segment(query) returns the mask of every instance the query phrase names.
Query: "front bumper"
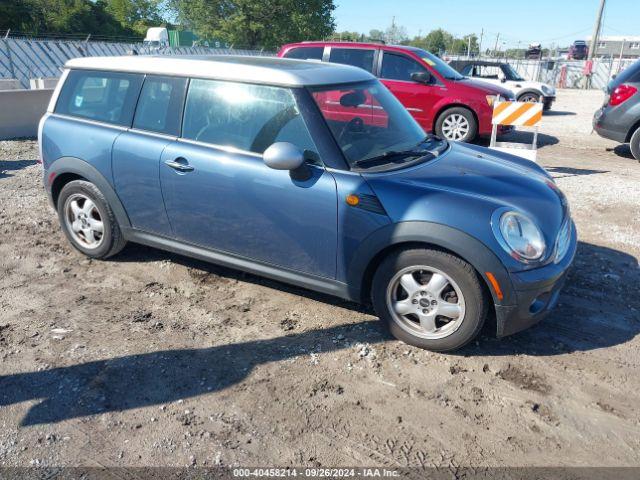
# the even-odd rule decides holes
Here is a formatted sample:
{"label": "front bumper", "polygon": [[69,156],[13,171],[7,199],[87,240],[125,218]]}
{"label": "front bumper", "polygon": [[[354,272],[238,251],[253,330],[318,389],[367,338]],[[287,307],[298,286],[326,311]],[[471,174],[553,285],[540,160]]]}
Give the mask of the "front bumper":
{"label": "front bumper", "polygon": [[561,290],[565,283],[567,272],[573,261],[577,250],[577,237],[575,227],[572,223],[572,237],[570,247],[562,260],[558,263],[553,263],[537,269],[511,274],[516,300],[516,305],[495,305],[497,329],[497,337],[504,337],[521,331],[539,322],[547,316],[557,303]]}
{"label": "front bumper", "polygon": [[550,110],[552,106],[553,103],[555,102],[556,98],[555,96],[544,96],[543,99],[543,109],[546,110]]}

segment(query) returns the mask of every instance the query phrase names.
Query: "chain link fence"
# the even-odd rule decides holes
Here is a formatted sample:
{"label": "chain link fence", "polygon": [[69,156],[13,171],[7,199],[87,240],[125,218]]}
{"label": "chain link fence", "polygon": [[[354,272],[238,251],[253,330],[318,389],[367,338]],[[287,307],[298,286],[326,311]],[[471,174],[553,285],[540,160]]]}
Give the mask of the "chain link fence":
{"label": "chain link fence", "polygon": [[144,55],[253,55],[272,56],[276,53],[258,50],[230,49],[221,49],[205,47],[171,47],[160,49],[153,49],[140,43],[55,40],[16,38],[0,38],[0,78],[18,80],[24,88],[30,88],[30,79],[59,77],[64,64],[71,58],[95,56],[113,56],[133,54]]}

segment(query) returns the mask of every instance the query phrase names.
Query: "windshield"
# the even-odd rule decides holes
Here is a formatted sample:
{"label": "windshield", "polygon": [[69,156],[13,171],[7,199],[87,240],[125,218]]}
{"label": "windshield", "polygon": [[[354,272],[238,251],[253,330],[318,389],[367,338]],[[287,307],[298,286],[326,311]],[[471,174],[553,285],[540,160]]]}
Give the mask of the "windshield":
{"label": "windshield", "polygon": [[503,71],[505,74],[507,80],[518,81],[524,81],[524,80],[515,70],[511,65],[507,64],[506,64],[504,65],[503,66]]}
{"label": "windshield", "polygon": [[463,80],[466,78],[458,72],[443,60],[429,52],[421,49],[412,49],[412,51],[422,58],[423,61],[433,68],[444,78],[450,80]]}
{"label": "windshield", "polygon": [[356,84],[314,87],[309,89],[311,93],[338,144],[352,168],[368,168],[391,164],[397,165],[425,157],[431,147],[424,144],[431,142],[444,143],[435,137],[428,137],[422,129],[390,91],[378,81],[375,80]]}

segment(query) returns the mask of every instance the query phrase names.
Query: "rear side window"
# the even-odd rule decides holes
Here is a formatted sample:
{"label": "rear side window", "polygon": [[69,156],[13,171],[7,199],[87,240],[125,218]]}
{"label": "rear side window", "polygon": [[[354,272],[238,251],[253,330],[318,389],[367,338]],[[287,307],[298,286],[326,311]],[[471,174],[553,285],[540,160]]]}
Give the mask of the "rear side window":
{"label": "rear side window", "polygon": [[123,73],[74,70],[69,73],[60,94],[55,111],[57,113],[130,127],[137,99],[143,79],[143,75]]}
{"label": "rear side window", "polygon": [[338,48],[332,47],[330,53],[329,62],[349,65],[361,68],[371,72],[373,72],[374,50],[350,48]]}
{"label": "rear side window", "polygon": [[227,146],[260,154],[273,143],[277,141],[288,141],[302,149],[316,152],[313,142],[299,111],[292,92],[285,88],[210,80],[193,79],[190,83],[185,108],[182,137],[219,146]]}
{"label": "rear side window", "polygon": [[287,58],[306,60],[322,60],[323,55],[324,47],[299,47],[288,50],[283,56]]}
{"label": "rear side window", "polygon": [[613,80],[612,84],[614,88],[621,84],[626,82],[635,83],[640,83],[640,61],[637,61],[625,69]]}
{"label": "rear side window", "polygon": [[177,78],[154,76],[147,76],[144,82],[138,103],[133,124],[134,128],[177,136],[180,132],[180,123],[186,88],[187,80],[183,78]]}
{"label": "rear side window", "polygon": [[426,72],[426,69],[420,65],[414,60],[403,55],[401,55],[384,52],[381,73],[381,78],[391,80],[412,81],[411,76],[413,73]]}

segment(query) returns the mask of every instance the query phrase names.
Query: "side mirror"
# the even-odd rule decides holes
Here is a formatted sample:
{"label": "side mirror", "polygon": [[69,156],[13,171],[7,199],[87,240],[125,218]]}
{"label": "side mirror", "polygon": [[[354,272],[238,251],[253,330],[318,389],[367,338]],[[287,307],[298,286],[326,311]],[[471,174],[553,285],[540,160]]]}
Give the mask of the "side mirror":
{"label": "side mirror", "polygon": [[412,81],[423,84],[427,85],[431,84],[432,80],[432,76],[431,75],[428,71],[423,71],[425,72],[415,72],[411,74],[411,77]]}
{"label": "side mirror", "polygon": [[507,79],[506,81],[506,77],[501,77],[500,80],[501,83],[506,83]]}
{"label": "side mirror", "polygon": [[267,148],[263,154],[263,161],[270,168],[278,170],[288,170],[292,179],[298,181],[308,181],[312,176],[312,170],[305,161],[304,152],[299,148],[293,144],[288,142],[276,142]]}
{"label": "side mirror", "polygon": [[273,169],[280,170],[295,170],[301,167],[304,163],[304,156],[303,151],[296,146],[288,142],[276,142],[267,148],[263,154],[263,160],[266,165]]}

